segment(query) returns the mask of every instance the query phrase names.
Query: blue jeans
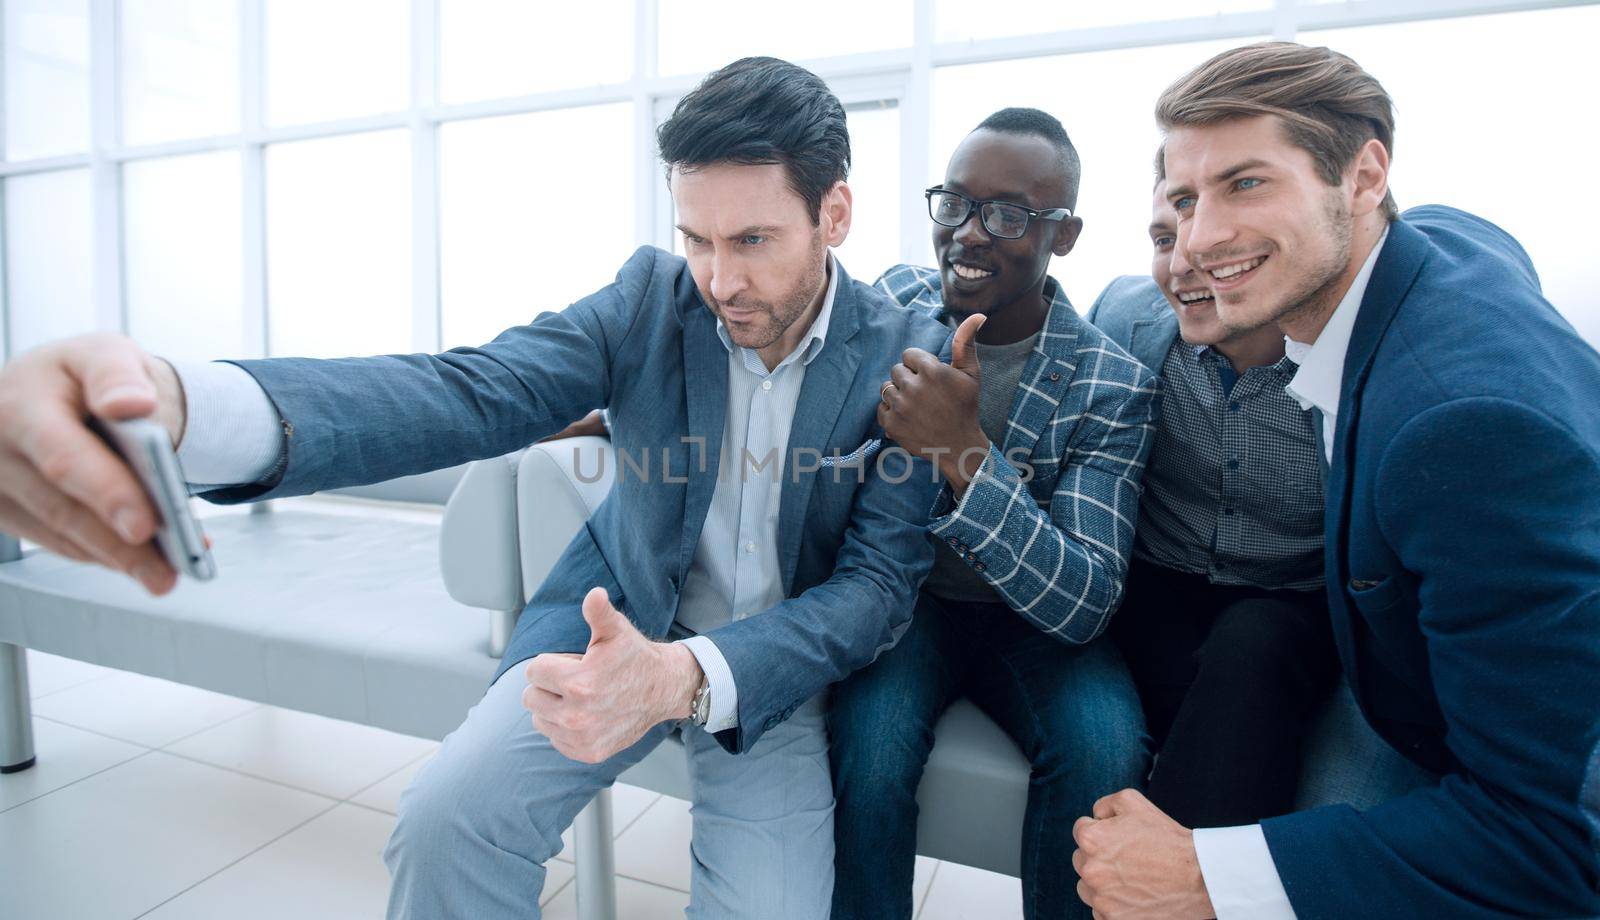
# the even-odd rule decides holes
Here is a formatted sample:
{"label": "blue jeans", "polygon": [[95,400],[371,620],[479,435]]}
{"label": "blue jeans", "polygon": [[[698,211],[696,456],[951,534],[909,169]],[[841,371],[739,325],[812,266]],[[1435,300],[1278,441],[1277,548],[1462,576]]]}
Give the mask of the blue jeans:
{"label": "blue jeans", "polygon": [[911,918],[917,811],[915,795],[934,740],[933,727],[944,710],[962,695],[968,697],[1014,739],[1032,765],[1028,802],[1020,844],[1024,915],[1030,919],[1091,916],[1076,894],[1077,876],[1071,865],[1073,823],[1101,797],[1125,787],[1139,787],[1148,769],[1142,712],[1133,683],[1114,646],[1103,640],[1075,647],[1043,634],[1005,605],[946,601],[922,593],[911,624],[899,643],[869,666],[835,687],[829,722],[836,803],[833,920]]}

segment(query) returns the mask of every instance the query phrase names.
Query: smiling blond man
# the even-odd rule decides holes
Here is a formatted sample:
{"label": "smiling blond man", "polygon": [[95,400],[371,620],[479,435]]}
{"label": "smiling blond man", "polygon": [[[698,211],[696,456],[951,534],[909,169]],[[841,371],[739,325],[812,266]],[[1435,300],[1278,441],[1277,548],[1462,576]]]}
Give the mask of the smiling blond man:
{"label": "smiling blond man", "polygon": [[1233,828],[1190,831],[1130,789],[1103,800],[1075,827],[1083,897],[1104,917],[1594,917],[1600,907],[1600,531],[1600,360],[1544,298],[1528,255],[1504,230],[1459,210],[1430,205],[1399,214],[1387,187],[1394,125],[1390,100],[1379,83],[1348,58],[1323,48],[1267,42],[1224,52],[1173,84],[1157,103],[1157,121],[1165,132],[1166,197],[1178,215],[1175,252],[1208,279],[1221,325],[1234,330],[1276,325],[1298,367],[1287,389],[1313,415],[1329,471],[1325,512],[1326,576],[1332,631],[1356,701],[1371,728],[1395,750],[1440,779],[1364,811],[1336,804]]}

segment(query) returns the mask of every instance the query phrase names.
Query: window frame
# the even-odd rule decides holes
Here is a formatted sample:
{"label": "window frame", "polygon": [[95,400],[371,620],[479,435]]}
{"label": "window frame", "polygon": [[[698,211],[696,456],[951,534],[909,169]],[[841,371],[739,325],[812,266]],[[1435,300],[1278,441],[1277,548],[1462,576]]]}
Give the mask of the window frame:
{"label": "window frame", "polygon": [[[399,128],[409,131],[412,157],[412,347],[420,351],[437,351],[441,340],[438,131],[441,124],[458,120],[621,102],[633,104],[634,232],[638,242],[673,248],[672,205],[665,177],[655,160],[654,127],[701,75],[660,76],[658,63],[660,0],[634,0],[633,71],[629,80],[612,84],[447,105],[439,101],[439,0],[410,0],[411,41],[409,106],[406,111],[307,125],[271,127],[264,122],[264,0],[239,0],[240,129],[237,133],[136,146],[123,145],[120,136],[120,4],[115,0],[90,0],[90,148],[79,154],[0,163],[0,196],[9,177],[87,167],[91,177],[94,316],[99,330],[126,332],[128,325],[124,278],[122,166],[128,162],[220,150],[240,152],[243,340],[218,349],[248,355],[268,354],[264,150],[275,143]],[[916,261],[924,253],[926,229],[920,194],[927,165],[933,72],[938,67],[1263,35],[1291,41],[1302,32],[1597,4],[1600,0],[1352,0],[1342,3],[1278,0],[1261,11],[969,41],[936,42],[935,0],[913,0],[913,46],[876,53],[810,59],[802,62],[829,82],[846,106],[891,100],[901,113],[900,252],[903,261]],[[3,251],[0,245],[0,363],[11,356],[13,326]]]}

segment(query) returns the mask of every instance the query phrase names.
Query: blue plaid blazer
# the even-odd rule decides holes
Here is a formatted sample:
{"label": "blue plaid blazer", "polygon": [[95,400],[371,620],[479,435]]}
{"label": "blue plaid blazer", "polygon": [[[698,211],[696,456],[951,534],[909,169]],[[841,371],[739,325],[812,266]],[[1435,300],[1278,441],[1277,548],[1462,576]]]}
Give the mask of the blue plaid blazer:
{"label": "blue plaid blazer", "polygon": [[[1053,277],[1044,288],[1051,304],[1044,327],[1024,369],[1010,412],[1004,445],[991,445],[989,455],[958,502],[947,486],[935,502],[930,529],[978,571],[1012,607],[1045,633],[1068,643],[1083,644],[1099,636],[1120,603],[1138,512],[1144,464],[1152,442],[1159,379],[1101,332],[1081,319]],[[946,316],[937,270],[901,264],[887,271],[875,284],[901,304],[917,308],[944,322]]]}

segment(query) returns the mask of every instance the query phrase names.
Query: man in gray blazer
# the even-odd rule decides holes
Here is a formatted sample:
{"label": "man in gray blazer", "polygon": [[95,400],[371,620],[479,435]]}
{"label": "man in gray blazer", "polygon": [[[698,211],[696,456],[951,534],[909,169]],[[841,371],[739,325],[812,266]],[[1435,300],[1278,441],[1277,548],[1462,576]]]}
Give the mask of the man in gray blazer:
{"label": "man in gray blazer", "polygon": [[[832,794],[822,707],[824,689],[885,650],[904,627],[933,555],[925,524],[939,485],[931,464],[883,443],[876,416],[880,385],[908,346],[948,355],[948,329],[850,279],[829,253],[850,230],[849,144],[843,107],[817,76],[780,60],[741,60],[709,76],[658,131],[688,258],[642,247],[599,292],[483,345],[444,353],[331,360],[271,359],[173,369],[122,339],[91,336],[21,356],[0,375],[0,526],[71,556],[96,559],[133,574],[159,594],[175,577],[147,548],[154,517],[130,476],[81,424],[87,413],[115,419],[155,414],[165,423],[193,481],[226,484],[203,492],[213,502],[258,500],[392,478],[513,451],[602,406],[610,411],[615,449],[637,462],[573,540],[522,615],[492,687],[405,794],[386,857],[394,875],[390,917],[534,917],[547,863],[579,808],[681,724],[695,793],[692,898],[697,916],[825,918],[832,889]],[[576,240],[605,229],[604,216],[560,213]]]}

